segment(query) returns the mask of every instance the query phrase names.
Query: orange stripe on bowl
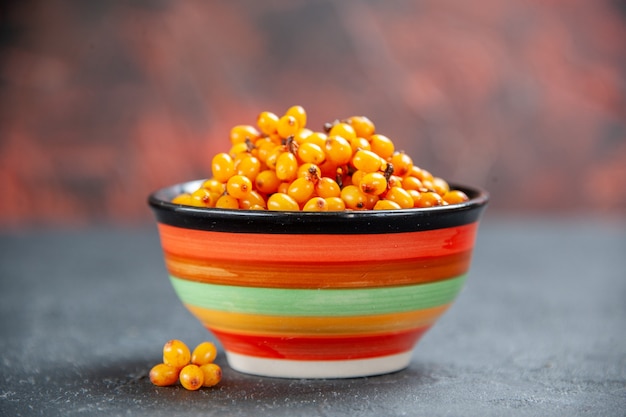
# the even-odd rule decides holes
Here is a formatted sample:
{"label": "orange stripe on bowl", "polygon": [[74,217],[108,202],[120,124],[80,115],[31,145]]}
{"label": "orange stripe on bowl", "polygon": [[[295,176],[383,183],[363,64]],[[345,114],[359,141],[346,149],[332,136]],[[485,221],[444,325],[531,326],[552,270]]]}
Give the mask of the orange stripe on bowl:
{"label": "orange stripe on bowl", "polygon": [[289,337],[308,335],[324,335],[351,334],[349,335],[405,331],[419,327],[425,327],[431,325],[446,311],[450,304],[414,311],[397,313],[340,317],[282,316],[251,314],[213,310],[191,305],[185,305],[189,310],[205,327],[225,332],[251,335],[266,334]]}
{"label": "orange stripe on bowl", "polygon": [[430,326],[400,332],[394,332],[366,335],[307,337],[289,337],[266,335],[242,335],[211,329],[223,346],[225,350],[243,355],[267,358],[276,358],[296,360],[342,360],[379,357],[410,351],[417,342]]}
{"label": "orange stripe on bowl", "polygon": [[478,222],[465,225],[441,229],[416,232],[379,234],[330,234],[308,235],[231,233],[195,230],[171,226],[160,223],[158,226],[163,250],[170,254],[201,259],[219,259],[237,262],[244,260],[248,262],[279,260],[283,262],[298,262],[304,260],[332,262],[343,262],[347,260],[356,262],[434,257],[473,249]]}
{"label": "orange stripe on bowl", "polygon": [[405,285],[432,282],[462,275],[469,270],[472,252],[469,250],[446,255],[413,259],[402,259],[385,262],[325,262],[325,258],[296,263],[287,263],[263,261],[249,262],[243,261],[239,262],[191,258],[165,252],[164,256],[167,269],[171,275],[187,280],[224,285],[282,288],[355,288]]}

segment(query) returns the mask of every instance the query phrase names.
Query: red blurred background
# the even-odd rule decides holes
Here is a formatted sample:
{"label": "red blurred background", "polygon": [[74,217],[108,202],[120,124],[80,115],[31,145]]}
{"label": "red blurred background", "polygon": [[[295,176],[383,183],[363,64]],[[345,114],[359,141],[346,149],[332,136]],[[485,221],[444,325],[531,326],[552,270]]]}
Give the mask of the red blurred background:
{"label": "red blurred background", "polygon": [[358,114],[372,118],[379,132],[387,135],[419,165],[448,180],[483,186],[493,194],[489,213],[626,216],[626,6],[624,2],[576,0],[471,2],[462,0],[371,1],[291,0],[181,1],[169,0],[113,1],[51,0],[4,3],[1,9],[0,54],[0,228],[44,226],[82,226],[97,223],[137,224],[152,220],[145,196],[156,188],[191,179],[208,177],[212,154],[228,149],[228,132],[233,124],[254,123],[260,110],[280,113],[296,103],[306,107],[310,128],[321,129],[323,122]]}

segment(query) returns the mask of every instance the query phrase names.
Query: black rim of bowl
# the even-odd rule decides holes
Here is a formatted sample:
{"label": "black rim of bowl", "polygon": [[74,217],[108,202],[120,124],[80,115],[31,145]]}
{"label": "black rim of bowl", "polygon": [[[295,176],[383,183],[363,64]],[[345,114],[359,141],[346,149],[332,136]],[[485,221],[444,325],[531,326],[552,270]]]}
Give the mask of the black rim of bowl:
{"label": "black rim of bowl", "polygon": [[209,231],[239,233],[296,234],[374,234],[412,232],[459,226],[478,221],[489,200],[489,194],[480,188],[451,184],[452,188],[461,190],[471,197],[469,201],[453,205],[424,208],[373,211],[309,212],[265,211],[192,207],[172,203],[171,199],[183,192],[189,192],[198,188],[204,180],[196,180],[165,187],[149,195],[148,202],[153,211],[158,222],[163,224],[190,229]]}

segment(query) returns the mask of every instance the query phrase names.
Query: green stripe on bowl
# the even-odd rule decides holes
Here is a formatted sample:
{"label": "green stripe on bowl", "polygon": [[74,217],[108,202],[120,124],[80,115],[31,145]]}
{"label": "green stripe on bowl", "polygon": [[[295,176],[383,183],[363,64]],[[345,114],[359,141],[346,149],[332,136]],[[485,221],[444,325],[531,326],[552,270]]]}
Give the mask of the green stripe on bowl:
{"label": "green stripe on bowl", "polygon": [[173,287],[183,303],[205,308],[233,312],[283,316],[345,316],[392,313],[430,308],[450,303],[460,291],[467,275],[462,275],[458,277],[432,283],[405,286],[356,289],[286,289],[216,285],[186,280],[170,276]]}

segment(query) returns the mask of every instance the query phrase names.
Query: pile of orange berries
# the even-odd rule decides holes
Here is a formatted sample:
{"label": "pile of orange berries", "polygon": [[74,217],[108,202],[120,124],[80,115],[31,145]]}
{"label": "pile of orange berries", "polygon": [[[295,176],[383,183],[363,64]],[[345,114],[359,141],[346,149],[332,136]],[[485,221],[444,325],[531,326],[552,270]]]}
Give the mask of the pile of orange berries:
{"label": "pile of orange berries", "polygon": [[193,192],[180,194],[173,199],[174,203],[199,207],[214,207],[228,209],[299,211],[383,210],[430,207],[460,203],[468,200],[468,196],[460,190],[451,190],[446,181],[415,165],[410,156],[396,149],[392,140],[376,132],[373,122],[365,116],[355,116],[325,124],[322,131],[307,129],[307,114],[302,106],[291,106],[281,117],[265,110],[258,115],[256,125],[235,125],[230,132],[231,150],[213,156],[211,168],[213,176]]}
{"label": "pile of orange berries", "polygon": [[202,342],[191,352],[185,343],[179,340],[174,339],[167,342],[163,348],[163,362],[154,366],[151,370],[149,376],[152,383],[157,386],[170,386],[179,382],[186,390],[197,390],[203,387],[211,387],[216,385],[221,381],[222,371],[220,367],[213,362],[217,355],[217,350],[215,345],[210,342]]}

